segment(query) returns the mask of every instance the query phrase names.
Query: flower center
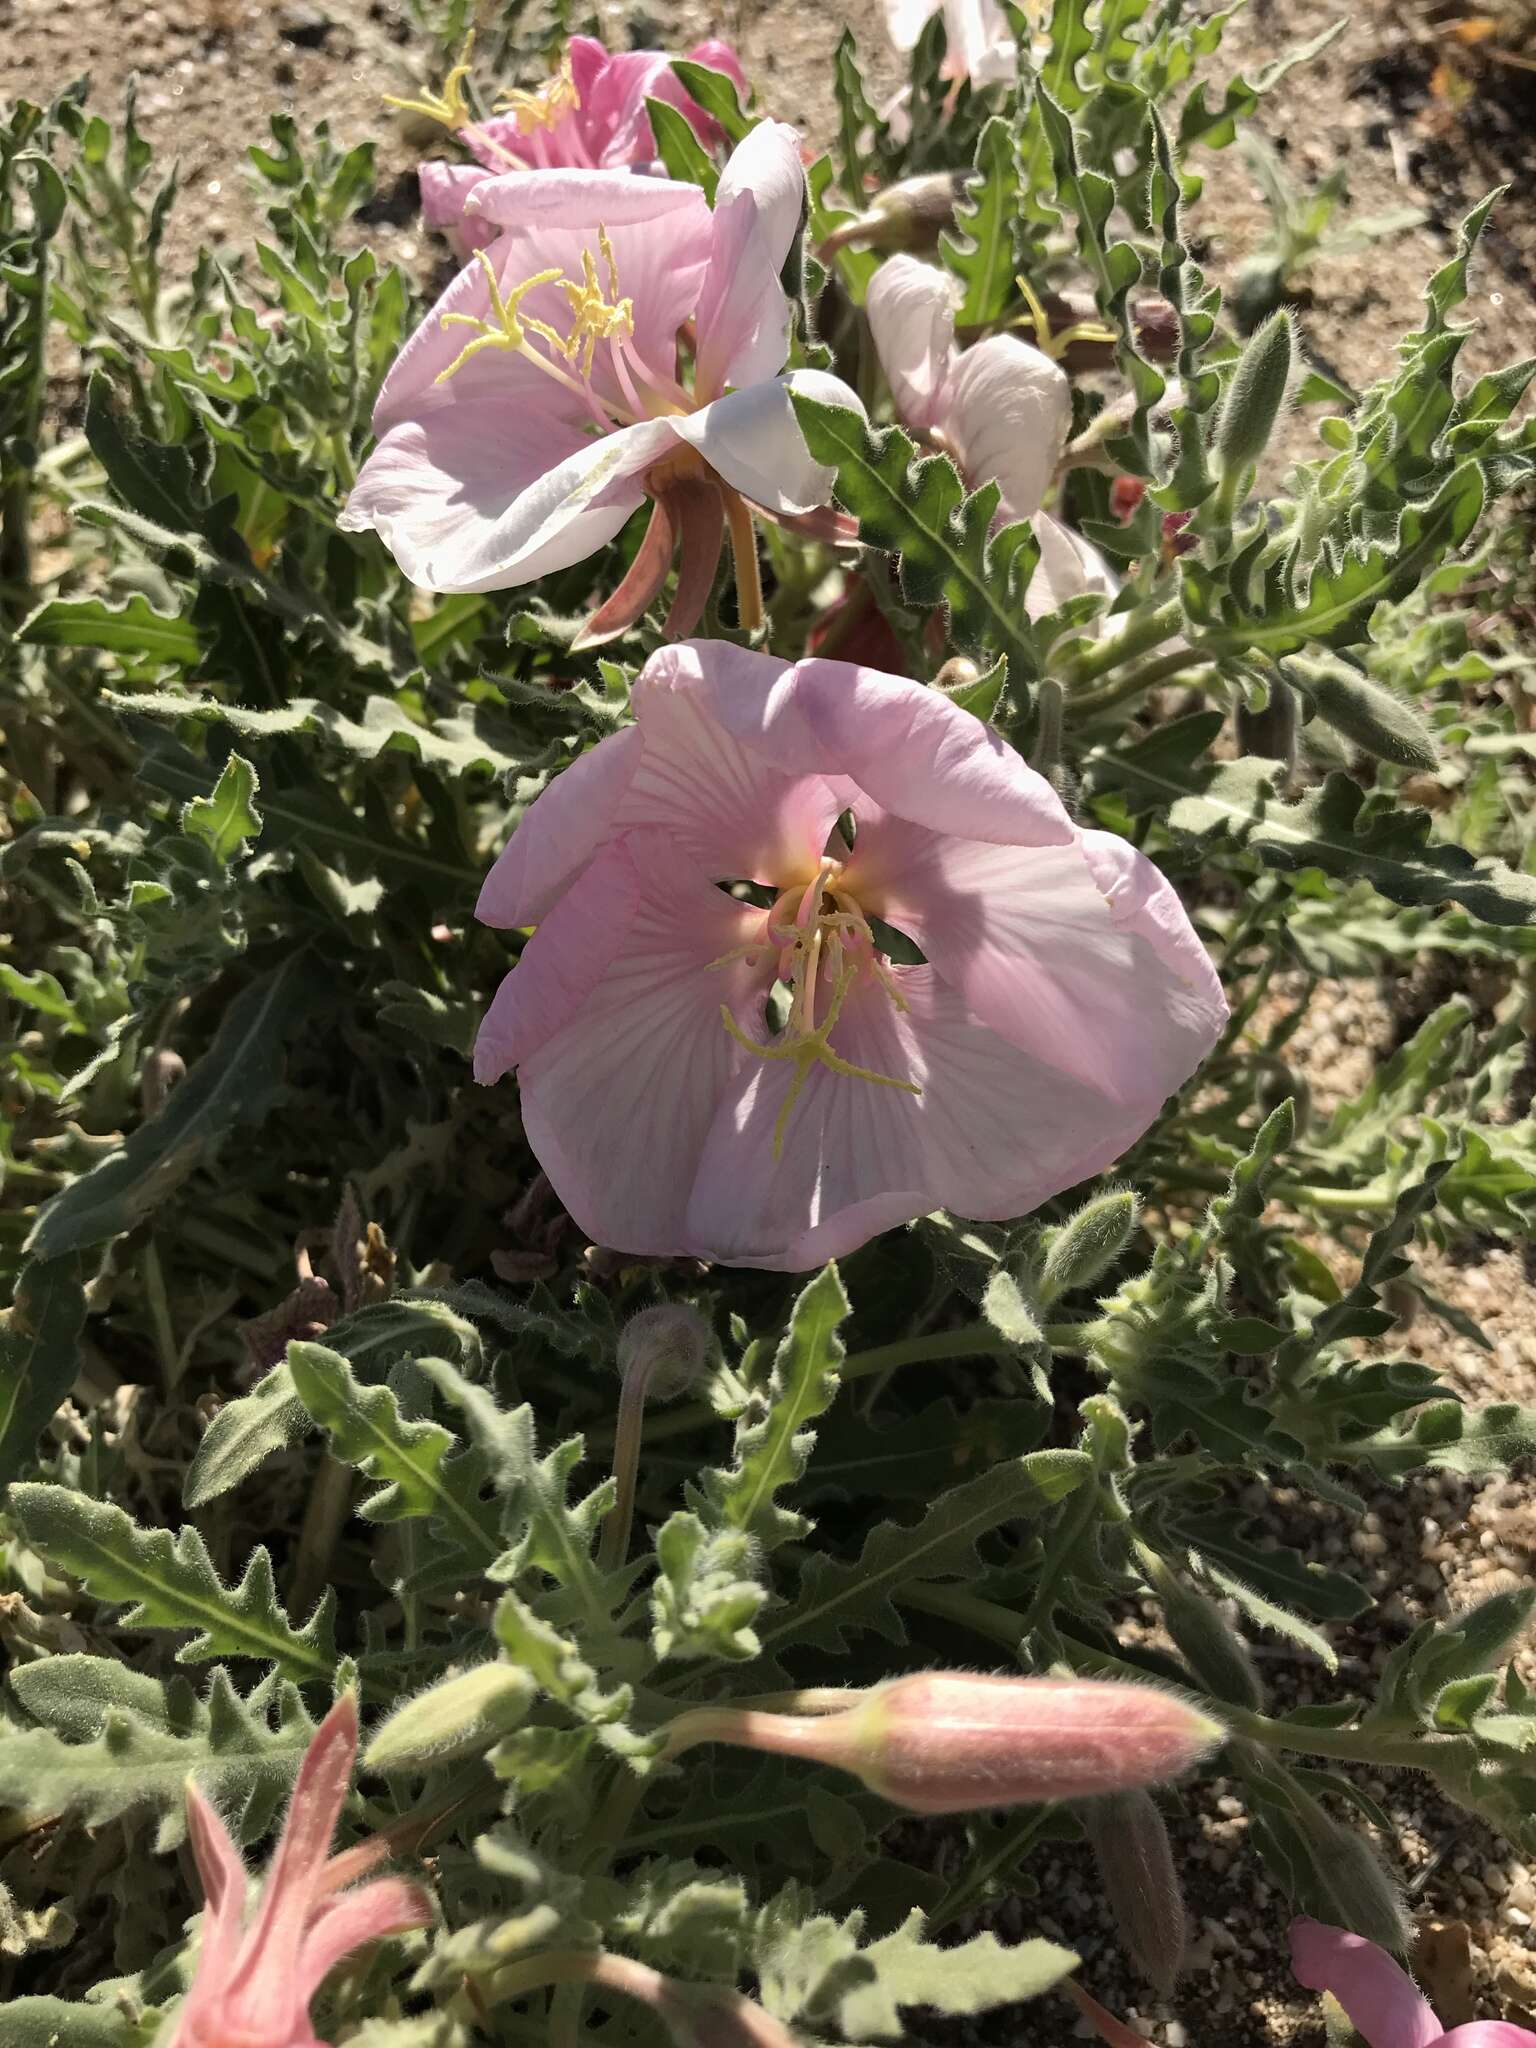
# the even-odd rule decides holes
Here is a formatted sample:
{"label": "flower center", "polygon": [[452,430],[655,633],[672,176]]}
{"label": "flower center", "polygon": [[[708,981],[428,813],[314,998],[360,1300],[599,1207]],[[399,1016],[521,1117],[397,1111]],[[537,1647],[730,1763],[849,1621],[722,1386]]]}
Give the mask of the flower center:
{"label": "flower center", "polygon": [[[821,1064],[834,1073],[920,1095],[921,1086],[850,1062],[834,1051],[829,1041],[849,993],[861,972],[870,971],[899,1011],[907,1006],[889,971],[879,959],[869,923],[848,893],[834,888],[843,863],[827,855],[809,885],[783,891],[767,915],[763,937],[710,963],[717,968],[741,958],[752,964],[771,949],[778,950],[778,976],[790,991],[789,1012],[776,1043],[765,1044],[745,1032],[727,1005],[721,1004],[721,1023],[738,1045],[758,1059],[791,1061],[794,1073],[774,1129],[773,1156],[780,1159],[789,1117],[813,1069]],[[817,1022],[818,1001],[826,997],[821,1022]]]}
{"label": "flower center", "polygon": [[552,129],[568,114],[578,110],[581,103],[573,75],[570,52],[567,48],[557,73],[542,86],[532,91],[510,89],[501,94],[498,105],[510,113],[520,134],[529,135],[541,129]]}
{"label": "flower center", "polygon": [[[607,286],[599,281],[598,260],[588,246],[582,250],[582,277],[577,281],[558,268],[540,270],[504,292],[487,251],[475,252],[486,280],[492,311],[490,318],[452,311],[440,315],[440,324],[468,327],[474,336],[435,381],[444,384],[480,352],[489,349],[516,353],[581,400],[604,431],[650,416],[660,408],[641,394],[647,376],[634,347],[633,300],[620,296],[617,263],[609,233],[601,224],[596,232]],[[568,332],[563,335],[544,320],[522,312],[522,302],[534,289],[557,284],[568,300],[571,314]],[[591,383],[596,348],[606,344],[607,357],[624,400],[600,397]],[[578,375],[566,364],[579,365]]]}

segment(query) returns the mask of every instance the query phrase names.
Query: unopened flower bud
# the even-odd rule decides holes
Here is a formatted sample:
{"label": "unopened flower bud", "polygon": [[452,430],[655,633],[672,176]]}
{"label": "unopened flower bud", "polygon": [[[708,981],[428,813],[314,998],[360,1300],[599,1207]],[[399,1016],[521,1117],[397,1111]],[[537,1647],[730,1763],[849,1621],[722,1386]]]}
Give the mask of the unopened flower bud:
{"label": "unopened flower bud", "polygon": [[1240,696],[1235,717],[1235,729],[1239,750],[1243,755],[1281,762],[1287,774],[1295,768],[1297,755],[1297,717],[1295,694],[1286,683],[1275,677],[1268,682],[1268,700],[1262,710],[1252,709],[1245,696]]}
{"label": "unopened flower bud", "polygon": [[823,258],[846,246],[888,250],[924,250],[936,247],[941,233],[954,225],[956,205],[971,175],[970,171],[935,172],[903,180],[876,195],[865,214],[840,226],[825,241],[818,252]]}
{"label": "unopened flower bud", "polygon": [[447,1679],[397,1709],[371,1739],[364,1760],[367,1768],[383,1772],[431,1765],[488,1748],[522,1723],[538,1688],[520,1666],[494,1661]]}
{"label": "unopened flower bud", "polygon": [[170,1093],[186,1075],[186,1064],[181,1055],[170,1049],[162,1048],[151,1053],[146,1061],[140,1077],[140,1091],[143,1110],[146,1117],[158,1116]]}
{"label": "unopened flower bud", "polygon": [[933,677],[933,686],[949,693],[971,688],[980,680],[982,671],[975,662],[964,656],[952,656],[943,663]]}
{"label": "unopened flower bud", "polygon": [[1153,1783],[1179,1775],[1224,1740],[1225,1730],[1187,1702],[1149,1686],[1104,1680],[977,1676],[936,1672],[905,1677],[878,1688],[851,1709],[819,1718],[706,1707],[682,1716],[673,1726],[670,1754],[700,1740],[719,1740],[806,1758],[847,1771],[883,1797],[911,1811],[938,1814],[1087,1797]]}
{"label": "unopened flower bud", "polygon": [[1187,1947],[1188,1929],[1183,1899],[1162,1814],[1146,1791],[1135,1790],[1086,1803],[1079,1813],[1124,1949],[1143,1975],[1166,1997],[1180,1972]]}
{"label": "unopened flower bud", "polygon": [[1140,1551],[1141,1564],[1160,1601],[1167,1631],[1195,1675],[1215,1698],[1255,1712],[1262,1707],[1264,1696],[1245,1645],[1229,1625],[1215,1601],[1150,1551]]}
{"label": "unopened flower bud", "polygon": [[1290,657],[1284,665],[1288,678],[1303,692],[1317,716],[1374,757],[1405,767],[1427,772],[1437,767],[1441,753],[1434,733],[1416,707],[1398,693],[1375,682],[1338,657],[1320,654]]}
{"label": "unopened flower bud", "polygon": [[1041,1273],[1039,1292],[1042,1302],[1049,1304],[1070,1291],[1089,1287],[1111,1268],[1122,1252],[1137,1224],[1138,1202],[1133,1191],[1122,1189],[1108,1192],[1085,1205],[1051,1236]]}
{"label": "unopened flower bud", "polygon": [[1294,358],[1294,334],[1289,316],[1282,312],[1274,314],[1248,341],[1232,374],[1217,427],[1214,452],[1217,470],[1225,477],[1238,477],[1258,462],[1268,444],[1287,395]]}
{"label": "unopened flower bud", "polygon": [[703,1315],[685,1303],[658,1305],[639,1311],[625,1326],[618,1340],[617,1361],[622,1378],[643,1377],[647,1399],[671,1400],[697,1384],[709,1370],[714,1348],[713,1333]]}
{"label": "unopened flower bud", "polygon": [[1407,1954],[1412,1938],[1412,1924],[1404,1907],[1401,1887],[1363,1831],[1334,1820],[1309,1795],[1296,1802],[1292,1809],[1309,1853],[1298,1875],[1297,1898],[1330,1924],[1340,1926],[1397,1955]]}

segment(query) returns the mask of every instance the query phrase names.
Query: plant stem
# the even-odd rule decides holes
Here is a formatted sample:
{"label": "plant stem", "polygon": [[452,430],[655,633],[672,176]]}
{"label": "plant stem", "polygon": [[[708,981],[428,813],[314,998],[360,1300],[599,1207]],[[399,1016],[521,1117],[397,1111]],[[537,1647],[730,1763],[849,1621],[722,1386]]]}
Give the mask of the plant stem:
{"label": "plant stem", "polygon": [[745,634],[756,633],[764,624],[764,605],[756,535],[750,511],[738,494],[728,489],[722,493],[732,550],[736,586],[739,629]]}
{"label": "plant stem", "polygon": [[651,1378],[650,1360],[636,1360],[625,1373],[622,1381],[614,1436],[613,1471],[616,1487],[614,1503],[602,1527],[598,1556],[598,1569],[605,1574],[617,1570],[625,1561],[629,1547],[635,1506],[645,1406]]}
{"label": "plant stem", "polygon": [[1037,718],[1035,736],[1030,765],[1048,779],[1060,763],[1063,717],[1063,692],[1060,683],[1051,678],[1043,678],[1039,684],[1036,699]]}
{"label": "plant stem", "polygon": [[332,1557],[343,1526],[350,1512],[354,1481],[353,1472],[327,1452],[322,1457],[304,1517],[290,1583],[290,1603],[297,1612],[308,1613],[329,1580]]}
{"label": "plant stem", "polygon": [[1219,1712],[1235,1733],[1266,1748],[1354,1761],[1372,1765],[1432,1769],[1436,1754],[1465,1747],[1466,1738],[1450,1734],[1398,1735],[1379,1734],[1367,1728],[1345,1729],[1295,1725],[1221,1702]]}
{"label": "plant stem", "polygon": [[1072,720],[1091,717],[1185,672],[1189,674],[1191,687],[1204,687],[1217,673],[1214,663],[1187,647],[1157,657],[1132,669],[1124,676],[1073,696],[1068,707]]}
{"label": "plant stem", "polygon": [[1183,625],[1182,607],[1175,599],[1160,606],[1130,615],[1129,620],[1119,631],[1109,634],[1083,653],[1062,664],[1061,677],[1070,692],[1162,644]]}

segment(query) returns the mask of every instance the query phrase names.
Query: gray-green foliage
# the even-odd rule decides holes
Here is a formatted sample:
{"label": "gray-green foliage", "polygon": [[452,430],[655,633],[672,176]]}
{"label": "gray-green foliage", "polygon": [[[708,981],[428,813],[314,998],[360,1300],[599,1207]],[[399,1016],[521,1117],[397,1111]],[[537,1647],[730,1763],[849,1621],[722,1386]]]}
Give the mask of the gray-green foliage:
{"label": "gray-green foliage", "polygon": [[[797,396],[799,425],[861,529],[856,554],[772,536],[774,648],[803,653],[829,580],[899,637],[914,675],[966,658],[953,692],[1050,771],[1086,824],[1133,839],[1176,880],[1221,969],[1235,1017],[1204,1078],[1104,1178],[1014,1222],[930,1216],[793,1285],[775,1275],[631,1261],[587,1244],[543,1183],[504,1089],[476,1089],[465,1056],[517,938],[475,925],[474,896],[512,818],[626,715],[649,624],[600,657],[571,651],[571,622],[621,574],[633,535],[523,594],[426,597],[336,525],[380,380],[421,313],[412,281],[366,246],[373,152],[279,117],[253,160],[269,215],[256,251],[206,251],[174,282],[162,258],[176,185],[126,114],[19,102],[0,129],[0,685],[6,738],[0,1248],[14,1296],[0,1335],[0,1738],[0,2034],[18,2047],[149,2048],[179,1994],[194,1897],[174,1859],[190,1773],[251,1848],[269,1835],[315,1722],[349,1682],[381,1742],[347,1806],[345,1838],[389,1829],[407,1867],[429,1846],[439,1924],[337,1980],[316,2018],[369,2048],[466,2048],[484,2012],[544,2032],[573,2014],[524,1964],[601,1945],[714,1997],[746,1981],[778,2020],[811,2040],[897,2040],[910,2006],[959,2016],[1049,1992],[1075,1959],[1049,1941],[950,1940],[953,1921],[1027,1886],[1031,1839],[1066,1820],[976,1816],[952,1878],[879,1799],[803,1762],[717,1748],[666,1761],[664,1724],[690,1704],[876,1681],[940,1663],[1155,1677],[1217,1704],[1269,1873],[1296,1906],[1395,1940],[1399,1896],[1328,1760],[1412,1767],[1529,1850],[1536,1846],[1536,1704],[1511,1666],[1531,1602],[1511,1594],[1400,1640],[1369,1697],[1271,1713],[1246,1645],[1257,1634],[1334,1672],[1343,1631],[1376,1625],[1356,1578],[1284,1545],[1232,1503],[1254,1485],[1299,1488],[1347,1510],[1426,1469],[1499,1473],[1536,1453],[1536,1407],[1474,1406],[1396,1338],[1403,1296],[1481,1336],[1421,1275],[1424,1245],[1530,1234],[1536,1161],[1523,1038],[1536,933],[1524,652],[1507,613],[1530,601],[1528,528],[1499,522],[1536,445],[1516,414],[1534,366],[1459,374],[1482,206],[1427,289],[1423,321],[1358,399],[1313,369],[1284,315],[1243,346],[1184,238],[1188,201],[1219,207],[1226,147],[1293,60],[1210,86],[1227,14],[1054,0],[1042,45],[1010,81],[954,81],[936,16],[914,50],[905,129],[880,117],[851,35],[837,49],[838,145],[808,175],[813,246],[906,176],[958,179],[953,221],[916,223],[955,283],[960,339],[1034,330],[1036,300],[1090,306],[1079,336],[1122,400],[1064,480],[1055,505],[1124,570],[1121,594],[1025,608],[1041,552],[1030,527],[889,416],[858,310],[880,255],[853,236],[816,262],[798,352],[861,378],[870,416]],[[1438,1003],[1337,1111],[1315,1115],[1290,1040],[1319,974],[1392,975],[1426,957],[1467,988]],[[687,1302],[720,1345],[709,1383],[647,1418],[630,1547],[614,1542],[613,1421],[624,1322],[656,1301]],[[504,10],[481,54],[542,77],[551,41],[542,10]],[[720,165],[673,108],[652,108],[661,160],[712,194]],[[1118,1638],[1132,1592],[1162,1599],[1176,1656]],[[80,432],[47,420],[50,348],[82,373]],[[722,79],[683,63],[678,73],[733,136],[753,118]],[[1282,477],[1273,448],[1288,405],[1315,421],[1317,450]],[[422,3],[417,27],[454,47],[473,10]],[[1117,522],[1098,461],[1148,486]],[[40,563],[34,532],[69,514],[67,562]],[[603,2038],[653,2041],[626,2008]]]}

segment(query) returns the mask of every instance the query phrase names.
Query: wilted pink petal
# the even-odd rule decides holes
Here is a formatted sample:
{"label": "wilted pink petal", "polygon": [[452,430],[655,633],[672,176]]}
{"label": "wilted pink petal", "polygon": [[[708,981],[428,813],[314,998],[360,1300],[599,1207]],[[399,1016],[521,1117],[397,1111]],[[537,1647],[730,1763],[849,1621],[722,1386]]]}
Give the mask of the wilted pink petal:
{"label": "wilted pink petal", "polygon": [[1120,583],[1098,549],[1041,509],[1064,450],[1071,419],[1071,387],[1060,367],[1041,351],[1011,336],[994,336],[963,352],[954,342],[954,282],[936,267],[899,253],[885,261],[869,286],[866,305],[873,340],[900,416],[912,429],[951,455],[971,490],[995,481],[1000,489],[999,520],[1029,519],[1041,554],[1025,598],[1030,618],[1041,618],[1080,594],[1115,596]]}
{"label": "wilted pink petal", "polygon": [[[1014,1216],[1111,1164],[1211,1046],[1227,1013],[1218,982],[1171,888],[1145,858],[1112,836],[1078,831],[1049,785],[991,730],[938,692],[898,677],[823,659],[791,664],[726,643],[695,642],[659,651],[634,685],[635,726],[603,742],[529,809],[485,889],[488,922],[520,922],[550,907],[484,1020],[475,1065],[485,1081],[518,1066],[525,1133],[558,1194],[587,1233],[615,1249],[801,1270],[939,1205],[973,1217]],[[927,965],[885,950],[871,915],[923,949]],[[789,1022],[775,1029],[765,1007],[774,983],[789,989]],[[757,884],[755,904],[727,890]]]}
{"label": "wilted pink petal", "polygon": [[1435,2014],[1402,1967],[1379,1946],[1365,1938],[1308,1918],[1297,1918],[1289,1929],[1293,1975],[1305,1988],[1332,1994],[1370,2048],[1436,2048],[1445,2038]]}
{"label": "wilted pink petal", "polygon": [[189,1833],[208,1903],[194,1980],[178,2013],[170,2048],[248,2048],[319,2048],[307,2015],[310,2002],[327,1973],[361,1944],[430,1922],[431,1910],[422,1892],[404,1880],[387,1878],[339,1895],[329,1847],[354,1764],[359,1726],[355,1694],[342,1696],[316,1731],[296,1778],[292,1801],[252,1919],[245,1924],[246,1872],[226,1829],[194,1786],[188,1792]]}

